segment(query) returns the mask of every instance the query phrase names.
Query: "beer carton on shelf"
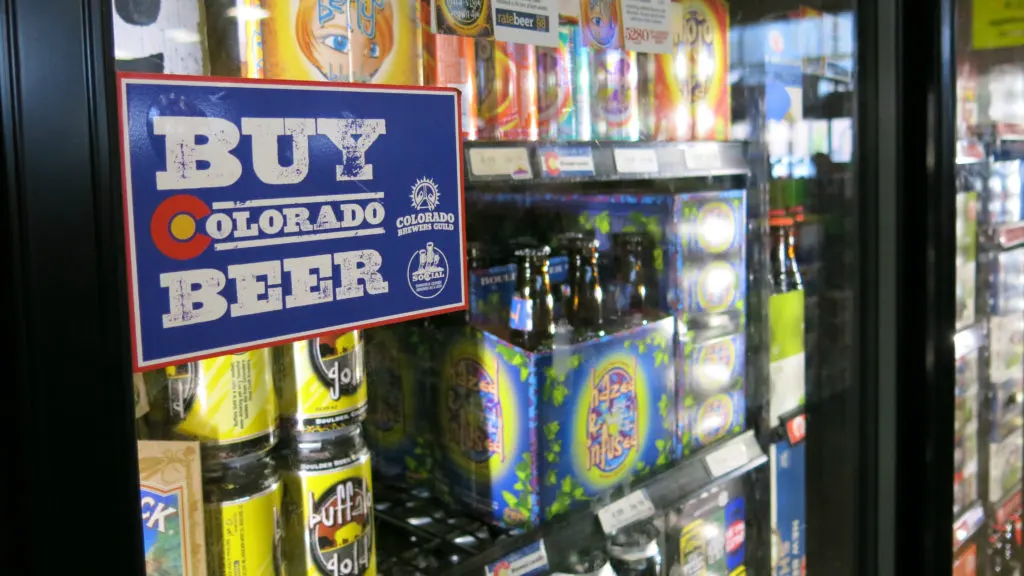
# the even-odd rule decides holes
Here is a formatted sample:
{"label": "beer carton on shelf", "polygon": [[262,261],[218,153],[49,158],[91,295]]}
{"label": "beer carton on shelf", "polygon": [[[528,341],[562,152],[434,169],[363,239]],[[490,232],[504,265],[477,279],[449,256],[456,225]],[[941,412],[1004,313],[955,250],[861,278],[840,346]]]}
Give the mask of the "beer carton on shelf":
{"label": "beer carton on shelf", "polygon": [[492,521],[510,526],[529,526],[567,512],[671,462],[673,454],[675,380],[672,361],[673,319],[665,318],[577,344],[555,345],[553,350],[531,352],[513,345],[492,332],[472,326],[450,335],[441,363],[438,400],[443,476],[454,500]]}
{"label": "beer carton on shelf", "polygon": [[434,424],[431,417],[433,402],[429,394],[434,390],[437,371],[432,365],[431,357],[435,332],[427,328],[424,320],[370,329],[365,332],[366,348],[367,391],[369,396],[367,416],[363,425],[367,443],[374,455],[372,460],[376,473],[392,481],[409,486],[425,486],[432,483],[435,459]]}
{"label": "beer carton on shelf", "polygon": [[680,332],[676,360],[678,365],[677,372],[680,377],[676,409],[678,421],[678,449],[682,456],[686,456],[719,440],[739,434],[745,429],[746,417],[746,400],[744,386],[745,354],[745,335],[740,333],[701,339],[696,334]]}
{"label": "beer carton on shelf", "polygon": [[[144,441],[138,441],[141,517],[147,566],[175,566],[178,574],[204,576],[207,570],[200,456],[199,442],[175,441]],[[156,573],[148,568],[147,575]]]}

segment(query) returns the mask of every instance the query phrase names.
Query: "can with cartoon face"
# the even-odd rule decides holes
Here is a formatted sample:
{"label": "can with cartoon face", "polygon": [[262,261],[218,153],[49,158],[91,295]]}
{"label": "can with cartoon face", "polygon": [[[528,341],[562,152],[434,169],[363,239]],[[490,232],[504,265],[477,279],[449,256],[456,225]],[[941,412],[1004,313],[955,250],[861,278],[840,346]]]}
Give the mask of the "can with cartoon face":
{"label": "can with cartoon face", "polygon": [[209,576],[281,576],[285,575],[284,556],[284,521],[282,515],[282,483],[272,460],[264,456],[252,456],[209,465],[203,470],[204,486],[204,514]]}
{"label": "can with cartoon face", "polygon": [[292,435],[300,435],[338,430],[359,422],[364,418],[367,408],[367,394],[365,382],[363,340],[360,331],[344,331],[327,334],[311,339],[276,347],[273,352],[275,382],[279,389],[281,398],[281,425],[285,432]]}
{"label": "can with cartoon face", "polygon": [[287,567],[291,576],[376,576],[370,454],[364,443],[358,425],[337,433],[291,443],[283,452],[284,469]]}
{"label": "can with cartoon face", "polygon": [[268,451],[277,440],[278,404],[273,384],[269,348],[252,351],[217,357],[171,366],[149,374],[149,379],[156,381],[158,391],[157,403],[166,404],[168,430],[157,431],[157,437],[199,440],[202,444],[204,460],[218,460],[234,458]]}

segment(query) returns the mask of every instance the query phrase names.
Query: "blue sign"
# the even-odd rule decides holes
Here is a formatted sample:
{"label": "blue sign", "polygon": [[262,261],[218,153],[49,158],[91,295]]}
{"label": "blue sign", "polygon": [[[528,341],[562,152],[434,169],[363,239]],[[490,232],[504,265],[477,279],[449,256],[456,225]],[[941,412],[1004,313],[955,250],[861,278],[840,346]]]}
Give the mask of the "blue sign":
{"label": "blue sign", "polygon": [[123,182],[135,369],[151,368],[304,338],[331,331],[368,327],[464,309],[467,305],[459,98],[456,90],[121,74],[119,82]]}

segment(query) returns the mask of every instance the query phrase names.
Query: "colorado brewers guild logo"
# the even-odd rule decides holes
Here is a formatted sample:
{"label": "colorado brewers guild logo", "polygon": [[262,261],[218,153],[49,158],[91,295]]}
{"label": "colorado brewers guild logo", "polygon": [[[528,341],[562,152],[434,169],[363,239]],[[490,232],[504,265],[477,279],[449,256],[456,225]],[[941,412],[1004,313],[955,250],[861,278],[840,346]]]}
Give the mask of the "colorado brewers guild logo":
{"label": "colorado brewers guild logo", "polygon": [[432,299],[442,292],[447,282],[449,266],[444,253],[431,242],[427,242],[425,248],[419,250],[413,254],[409,262],[407,273],[409,287],[415,295],[423,299]]}
{"label": "colorado brewers guild logo", "polygon": [[588,457],[587,462],[588,469],[594,468],[605,473],[614,471],[624,464],[630,453],[638,445],[638,430],[637,419],[638,405],[635,389],[634,374],[624,366],[616,364],[607,368],[592,380],[591,396],[587,422]]}
{"label": "colorado brewers guild logo", "polygon": [[439,203],[440,194],[436,185],[430,178],[423,178],[417,180],[412,188],[411,197],[413,207],[418,210],[428,210],[433,211]]}
{"label": "colorado brewers guild logo", "polygon": [[321,574],[333,576],[361,576],[368,571],[373,548],[372,507],[370,492],[362,478],[349,478],[338,483],[317,500],[313,491],[307,493],[311,512],[307,526],[310,551]]}
{"label": "colorado brewers guild logo", "polygon": [[402,236],[418,232],[431,231],[455,231],[455,214],[450,212],[437,212],[441,195],[436,183],[431,178],[422,178],[417,180],[411,188],[411,206],[417,211],[413,214],[399,217],[396,222],[397,235]]}

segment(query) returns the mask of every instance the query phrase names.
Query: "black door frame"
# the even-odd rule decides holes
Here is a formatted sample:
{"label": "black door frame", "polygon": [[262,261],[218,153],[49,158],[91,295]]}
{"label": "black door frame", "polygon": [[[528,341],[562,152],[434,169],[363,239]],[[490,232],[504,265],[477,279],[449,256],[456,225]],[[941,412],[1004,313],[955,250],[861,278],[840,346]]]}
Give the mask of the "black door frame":
{"label": "black door frame", "polygon": [[[104,566],[106,574],[142,574],[141,532],[134,433],[115,105],[111,0],[0,0],[0,157],[2,161],[5,301],[10,312],[2,324],[13,354],[6,397],[15,459],[7,466],[15,516],[26,521],[22,540],[4,539],[15,567],[58,561],[80,566]],[[952,0],[942,0],[934,11],[907,1],[866,0],[857,7],[857,85],[858,295],[858,386],[849,396],[849,410],[857,423],[847,446],[860,462],[850,483],[856,492],[857,526],[846,554],[852,574],[943,574],[951,568],[953,371],[952,324],[953,297],[952,84]],[[54,532],[56,520],[76,511],[88,515],[69,533]],[[56,559],[54,542],[59,542],[61,559]]]}

